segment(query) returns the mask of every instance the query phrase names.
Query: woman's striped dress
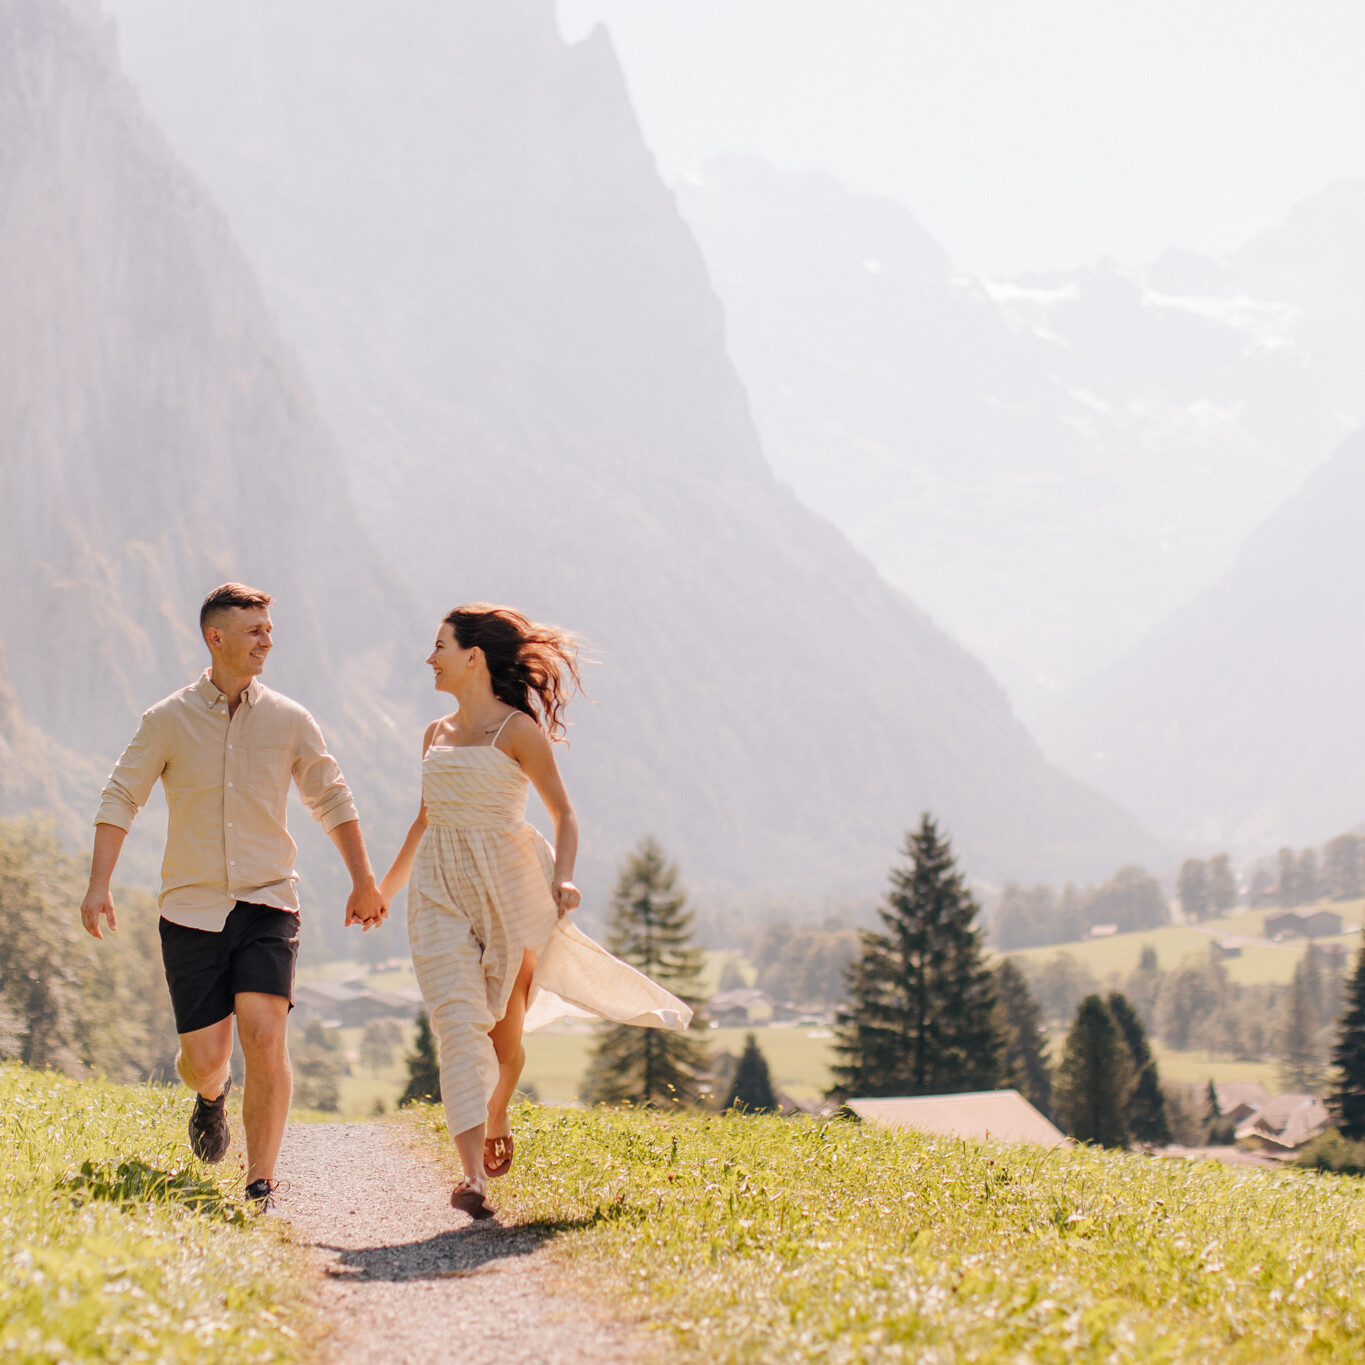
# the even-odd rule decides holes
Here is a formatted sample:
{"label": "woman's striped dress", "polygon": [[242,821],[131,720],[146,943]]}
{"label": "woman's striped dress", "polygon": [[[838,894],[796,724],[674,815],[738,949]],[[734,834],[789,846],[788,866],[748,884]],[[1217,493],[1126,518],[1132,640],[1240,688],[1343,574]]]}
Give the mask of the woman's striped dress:
{"label": "woman's striped dress", "polygon": [[452,1136],[483,1123],[498,1069],[489,1031],[503,1015],[526,948],[538,958],[525,1027],[529,1030],[569,1015],[675,1030],[687,1028],[693,1011],[676,997],[578,931],[567,916],[559,919],[552,892],[553,852],[543,837],[524,819],[529,783],[517,761],[495,746],[430,748],[423,762],[423,795],[429,823],[417,850],[409,891],[408,926],[414,967],[440,1047],[442,1096]]}

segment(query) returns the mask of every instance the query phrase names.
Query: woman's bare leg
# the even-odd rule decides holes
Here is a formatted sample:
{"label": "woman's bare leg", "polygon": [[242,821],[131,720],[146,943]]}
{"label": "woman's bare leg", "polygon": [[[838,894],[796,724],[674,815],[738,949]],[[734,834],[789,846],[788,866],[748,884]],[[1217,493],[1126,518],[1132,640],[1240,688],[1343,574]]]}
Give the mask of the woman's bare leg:
{"label": "woman's bare leg", "polygon": [[525,1052],[522,1043],[522,1033],[531,981],[536,965],[536,956],[526,949],[504,1016],[489,1033],[498,1058],[499,1080],[488,1105],[487,1137],[507,1136],[511,1132],[507,1111],[525,1063]]}
{"label": "woman's bare leg", "polygon": [[484,1150],[485,1126],[481,1124],[455,1135],[453,1140],[463,1168],[464,1183],[482,1193],[487,1190],[487,1179],[484,1164]]}

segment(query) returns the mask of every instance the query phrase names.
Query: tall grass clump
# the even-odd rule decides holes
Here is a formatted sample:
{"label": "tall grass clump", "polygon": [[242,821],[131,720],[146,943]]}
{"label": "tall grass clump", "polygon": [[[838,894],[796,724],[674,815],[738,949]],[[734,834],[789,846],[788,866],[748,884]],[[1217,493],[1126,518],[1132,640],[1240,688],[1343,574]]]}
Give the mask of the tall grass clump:
{"label": "tall grass clump", "polygon": [[669,1357],[720,1361],[1111,1362],[1284,1362],[1365,1359],[1365,1189],[1354,1180],[1293,1170],[1248,1169],[1095,1150],[995,1146],[852,1123],[524,1106],[514,1117],[517,1167],[495,1192],[504,1221],[539,1224],[574,1263],[572,1285],[581,1292],[583,1268],[659,1331]]}
{"label": "tall grass clump", "polygon": [[0,1249],[6,1268],[0,1279],[0,1359],[8,1365],[62,1361],[291,1361],[303,1354],[296,1334],[300,1266],[274,1226],[247,1218],[233,1192],[190,1156],[186,1136],[187,1094],[180,1088],[73,1081],[57,1074],[6,1063],[0,1066]]}

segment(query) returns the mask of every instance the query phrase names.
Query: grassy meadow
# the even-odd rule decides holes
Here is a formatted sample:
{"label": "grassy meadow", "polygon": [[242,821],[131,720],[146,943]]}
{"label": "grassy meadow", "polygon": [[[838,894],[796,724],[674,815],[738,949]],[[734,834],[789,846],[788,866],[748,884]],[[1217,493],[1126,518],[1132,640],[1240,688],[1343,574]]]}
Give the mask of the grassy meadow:
{"label": "grassy meadow", "polygon": [[[1098,1151],[993,1146],[854,1123],[526,1107],[514,1115],[518,1165],[494,1190],[504,1221],[539,1223],[552,1235],[568,1290],[603,1289],[656,1332],[663,1357],[724,1362],[810,1361],[1021,1362],[1294,1362],[1365,1359],[1365,1183],[1347,1177],[1241,1168]],[[429,1139],[441,1137],[440,1112],[419,1109],[412,1119]]]}
{"label": "grassy meadow", "polygon": [[76,1082],[49,1072],[0,1063],[0,1217],[5,1273],[0,1280],[0,1359],[10,1365],[44,1362],[201,1362],[205,1360],[287,1362],[301,1359],[302,1264],[273,1221],[251,1219],[242,1208],[240,1170],[204,1167],[190,1156],[186,1139],[187,1099],[180,1087]]}
{"label": "grassy meadow", "polygon": [[[1155,947],[1160,967],[1170,970],[1189,957],[1207,958],[1212,940],[1241,940],[1242,956],[1223,961],[1229,980],[1242,984],[1287,984],[1308,943],[1302,939],[1276,944],[1263,939],[1263,919],[1277,911],[1260,909],[1205,922],[1202,926],[1174,925],[1096,939],[1017,950],[1009,955],[1041,965],[1064,952],[1103,981],[1113,973],[1123,978],[1136,969],[1144,946]],[[1365,916],[1365,902],[1334,902],[1319,907],[1341,915],[1346,932],[1337,937],[1315,940],[1321,946],[1338,943],[1353,958],[1361,947],[1360,927]]]}

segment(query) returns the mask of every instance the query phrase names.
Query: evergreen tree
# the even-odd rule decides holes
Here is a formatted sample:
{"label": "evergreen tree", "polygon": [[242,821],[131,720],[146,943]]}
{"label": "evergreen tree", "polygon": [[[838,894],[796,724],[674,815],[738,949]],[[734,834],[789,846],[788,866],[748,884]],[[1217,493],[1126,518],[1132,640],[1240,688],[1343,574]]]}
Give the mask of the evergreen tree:
{"label": "evergreen tree", "polygon": [[1130,1053],[1126,1041],[1101,997],[1095,993],[1082,1001],[1068,1036],[1054,1086],[1054,1109],[1061,1126],[1076,1139],[1111,1147],[1125,1147],[1131,1137],[1124,1115],[1134,1080]]}
{"label": "evergreen tree", "polygon": [[884,931],[863,931],[861,956],[848,968],[849,1003],[839,1011],[834,1050],[843,1059],[834,1065],[831,1097],[909,1095],[963,1092],[994,1088],[998,1084],[1003,1041],[997,1023],[994,974],[983,959],[980,931],[975,922],[979,910],[954,862],[949,844],[926,813],[917,832],[907,836],[904,850],[910,866],[891,870],[891,887],[879,912]]}
{"label": "evergreen tree", "polygon": [[1211,858],[1208,863],[1208,892],[1210,904],[1215,915],[1224,916],[1237,905],[1238,893],[1236,879],[1232,871],[1228,855],[1224,853]]}
{"label": "evergreen tree", "polygon": [[1178,897],[1187,921],[1201,921],[1208,918],[1211,908],[1207,868],[1203,861],[1191,858],[1182,863],[1178,876]]}
{"label": "evergreen tree", "polygon": [[746,1112],[757,1113],[774,1112],[780,1108],[773,1089],[768,1064],[757,1043],[755,1033],[746,1034],[744,1050],[739,1061],[734,1080],[724,1106],[726,1110],[738,1107]]}
{"label": "evergreen tree", "polygon": [[999,1086],[1017,1090],[1042,1113],[1050,1116],[1052,1097],[1052,1072],[1047,1053],[1048,1042],[1040,1008],[1029,991],[1027,981],[1014,962],[1007,958],[996,969],[998,1028],[1004,1042]]}
{"label": "evergreen tree", "polygon": [[294,1084],[293,1101],[298,1107],[332,1113],[339,1111],[339,1082],[348,1070],[338,1042],[319,1020],[313,1018],[305,1024],[299,1038],[290,1048]]}
{"label": "evergreen tree", "polygon": [[[1316,1094],[1322,1082],[1318,1037],[1321,1025],[1315,999],[1316,967],[1306,954],[1296,965],[1285,1000],[1277,1040],[1280,1083],[1287,1092]],[[1320,981],[1316,988],[1320,994]]]}
{"label": "evergreen tree", "polygon": [[1340,1020],[1336,1043],[1332,1056],[1334,1080],[1330,1103],[1337,1126],[1344,1137],[1354,1141],[1365,1141],[1365,947],[1362,948],[1346,991],[1345,1010]]}
{"label": "evergreen tree", "polygon": [[436,1041],[427,1012],[423,1010],[417,1015],[417,1029],[412,1050],[405,1058],[408,1074],[408,1081],[399,1102],[400,1107],[415,1103],[437,1102],[441,1100],[440,1066]]}
{"label": "evergreen tree", "polygon": [[1152,1055],[1141,1019],[1129,1000],[1121,992],[1110,992],[1107,1001],[1109,1010],[1127,1045],[1135,1078],[1124,1112],[1125,1120],[1134,1140],[1148,1145],[1163,1146],[1171,1142],[1171,1130],[1156,1063]]}
{"label": "evergreen tree", "polygon": [[1214,1082],[1211,1078],[1207,1084],[1203,1119],[1204,1141],[1211,1145],[1229,1145],[1233,1142],[1235,1134],[1235,1123],[1222,1112]]}
{"label": "evergreen tree", "polygon": [[699,1031],[703,1024],[698,993],[704,955],[692,944],[693,918],[679,885],[676,868],[668,864],[657,842],[648,838],[624,861],[610,907],[608,947],[614,954],[670,990],[696,1010],[691,1030],[683,1033],[621,1025],[605,1026],[597,1039],[584,1087],[584,1097],[589,1103],[692,1104],[698,1100],[697,1076],[707,1062]]}

